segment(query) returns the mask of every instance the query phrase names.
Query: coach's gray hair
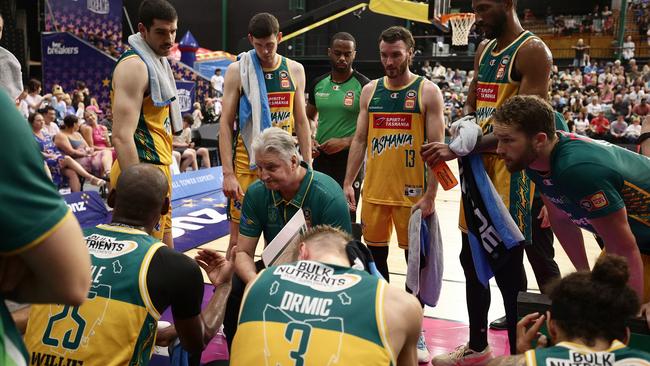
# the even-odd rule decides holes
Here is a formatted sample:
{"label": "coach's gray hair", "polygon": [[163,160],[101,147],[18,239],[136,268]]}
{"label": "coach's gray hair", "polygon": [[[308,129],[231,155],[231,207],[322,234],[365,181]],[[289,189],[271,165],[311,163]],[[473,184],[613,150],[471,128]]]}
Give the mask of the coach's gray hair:
{"label": "coach's gray hair", "polygon": [[256,155],[262,153],[272,152],[278,155],[283,160],[289,162],[294,155],[299,163],[301,161],[301,157],[295,145],[293,137],[288,132],[276,127],[270,127],[263,131],[255,140],[252,145],[252,148]]}

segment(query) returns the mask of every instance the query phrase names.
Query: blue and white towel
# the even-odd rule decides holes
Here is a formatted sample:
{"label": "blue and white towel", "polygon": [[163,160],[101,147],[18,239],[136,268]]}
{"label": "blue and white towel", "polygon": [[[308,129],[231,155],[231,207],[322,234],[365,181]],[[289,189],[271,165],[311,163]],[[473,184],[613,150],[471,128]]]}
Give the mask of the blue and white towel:
{"label": "blue and white towel", "polygon": [[460,177],[464,210],[472,256],[478,278],[483,285],[487,287],[489,279],[494,276],[494,271],[499,269],[500,265],[508,259],[509,254],[508,250],[518,245],[526,244],[526,238],[516,225],[509,212],[493,185],[485,170],[481,157],[478,153],[459,158]]}
{"label": "blue and white towel", "polygon": [[261,64],[255,50],[242,53],[238,56],[241,85],[243,92],[240,98],[239,109],[239,127],[243,142],[249,154],[250,168],[251,170],[255,169],[255,156],[251,146],[256,137],[265,129],[271,127],[271,117],[266,86],[263,72]]}

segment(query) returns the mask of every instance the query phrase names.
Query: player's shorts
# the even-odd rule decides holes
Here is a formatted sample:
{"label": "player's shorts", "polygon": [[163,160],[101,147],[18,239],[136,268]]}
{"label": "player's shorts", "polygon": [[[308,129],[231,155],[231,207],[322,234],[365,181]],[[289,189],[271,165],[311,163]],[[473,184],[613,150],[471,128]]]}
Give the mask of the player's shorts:
{"label": "player's shorts", "polygon": [[365,243],[370,246],[387,246],[391,238],[393,227],[394,226],[396,231],[399,247],[403,249],[408,249],[408,227],[411,211],[410,207],[375,204],[365,201],[362,206],[361,215],[361,221],[363,236]]}
{"label": "player's shorts", "polygon": [[[160,217],[158,225],[155,226],[151,235],[158,239],[162,240],[165,233],[171,233],[172,229],[172,211],[171,204],[172,182],[170,167],[165,165],[151,164],[153,166],[161,170],[166,176],[168,184],[168,191],[167,196],[169,199],[169,207],[168,212]],[[122,173],[118,162],[116,159],[112,166],[110,174],[110,182],[112,187],[116,187],[119,175]]]}
{"label": "player's shorts", "polygon": [[[229,220],[238,224],[240,221],[241,211],[243,200],[235,199],[228,199],[228,214]],[[243,174],[239,172],[235,169],[236,178],[244,193],[245,194],[249,186],[259,178],[256,173],[251,174],[247,172]]]}

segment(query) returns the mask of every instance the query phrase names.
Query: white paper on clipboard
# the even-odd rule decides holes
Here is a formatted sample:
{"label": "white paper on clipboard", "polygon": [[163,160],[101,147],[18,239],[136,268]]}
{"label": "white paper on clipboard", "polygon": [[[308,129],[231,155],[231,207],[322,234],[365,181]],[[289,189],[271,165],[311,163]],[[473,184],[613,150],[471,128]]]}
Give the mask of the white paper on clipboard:
{"label": "white paper on clipboard", "polygon": [[301,235],[305,232],[307,228],[303,210],[299,209],[270,243],[266,247],[262,253],[262,259],[266,267],[273,265],[288,263],[295,260],[292,256],[295,247],[299,244],[298,241]]}

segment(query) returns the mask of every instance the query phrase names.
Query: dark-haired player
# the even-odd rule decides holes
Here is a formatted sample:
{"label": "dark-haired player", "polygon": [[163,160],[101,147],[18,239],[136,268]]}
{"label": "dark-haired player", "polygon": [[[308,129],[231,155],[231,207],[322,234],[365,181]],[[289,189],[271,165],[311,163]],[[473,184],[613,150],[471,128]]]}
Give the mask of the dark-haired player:
{"label": "dark-haired player", "polygon": [[[112,139],[118,160],[113,164],[110,180],[113,187],[116,183],[121,171],[136,163],[147,163],[156,166],[166,175],[169,185],[168,198],[171,194],[171,173],[169,167],[172,163],[172,140],[169,105],[157,106],[152,99],[149,82],[150,77],[147,66],[143,60],[134,50],[130,49],[122,54],[116,65],[112,76],[111,95],[113,120]],[[145,0],[140,5],[138,15],[139,19],[138,28],[139,34],[153,52],[160,57],[168,56],[174,43],[177,29],[177,13],[173,6],[165,0]],[[171,229],[171,205],[166,215],[161,216],[160,221],[154,229],[153,236],[160,239],[169,246],[173,248],[173,239]]]}
{"label": "dark-haired player", "polygon": [[[650,354],[626,347],[630,333],[627,322],[637,314],[639,307],[639,301],[634,291],[627,285],[629,274],[625,258],[607,255],[600,258],[591,272],[585,271],[573,273],[558,281],[551,288],[549,295],[552,301],[551,310],[545,314],[532,313],[525,316],[518,324],[517,349],[518,355],[501,357],[492,361],[489,366],[525,365],[530,366],[555,364],[560,365],[650,365]],[[542,345],[546,343],[544,338],[538,339],[538,333],[545,320],[553,346],[544,348],[533,348],[532,344],[535,339],[541,340]]]}
{"label": "dark-haired player", "polygon": [[[356,40],[352,35],[346,32],[339,32],[332,36],[328,50],[331,66],[331,70],[313,80],[308,90],[307,115],[316,131],[312,141],[314,146],[312,153],[314,157],[313,166],[315,170],[320,171],[330,176],[342,186],[344,182],[349,150],[356,128],[357,119],[360,109],[360,97],[363,86],[370,82],[368,78],[352,68],[356,53]],[[363,175],[360,171],[353,184],[355,199],[359,199]],[[357,214],[351,210],[351,217],[354,222]]]}
{"label": "dark-haired player", "polygon": [[583,136],[556,132],[552,107],[541,98],[530,96],[517,96],[508,100],[494,114],[494,134],[498,140],[497,152],[504,161],[508,170],[514,172],[526,169],[526,173],[539,189],[548,211],[550,221],[556,235],[574,265],[579,269],[589,269],[581,228],[596,234],[603,240],[606,252],[623,256],[627,259],[630,270],[630,285],[645,303],[649,302],[650,262],[650,158],[608,143],[592,140]]}

